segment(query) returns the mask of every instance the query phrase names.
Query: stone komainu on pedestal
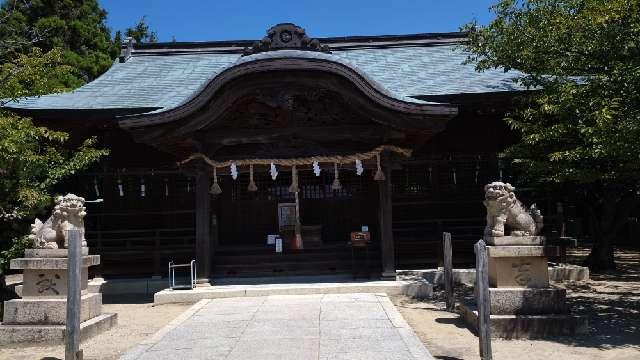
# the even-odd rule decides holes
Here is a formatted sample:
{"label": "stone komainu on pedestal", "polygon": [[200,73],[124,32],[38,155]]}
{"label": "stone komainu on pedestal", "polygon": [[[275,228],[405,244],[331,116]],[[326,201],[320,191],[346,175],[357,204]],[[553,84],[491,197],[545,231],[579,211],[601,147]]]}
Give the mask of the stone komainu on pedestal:
{"label": "stone komainu on pedestal", "polygon": [[117,314],[102,314],[102,297],[100,293],[88,293],[87,288],[89,267],[100,264],[100,255],[89,255],[84,236],[84,224],[82,218],[86,215],[83,198],[70,194],[56,198],[56,205],[50,218],[43,223],[37,219],[33,226],[31,238],[34,242],[34,248],[25,250],[25,257],[11,260],[10,265],[11,269],[23,269],[23,298],[4,301],[4,313],[0,329],[0,345],[15,343],[64,343],[67,299],[68,240],[67,231],[71,229],[80,229],[82,245],[81,270],[81,337],[85,339],[108,329],[117,323]]}
{"label": "stone komainu on pedestal", "polygon": [[[569,335],[586,331],[586,318],[570,315],[566,303],[566,290],[549,287],[549,280],[547,256],[558,254],[558,247],[544,246],[545,238],[539,235],[543,225],[541,212],[533,205],[528,209],[515,197],[514,187],[507,183],[494,182],[485,186],[485,205],[487,209],[487,222],[484,233],[487,250],[489,273],[491,326],[492,336],[503,338],[531,338],[560,335]],[[462,310],[468,325],[474,329],[477,325],[477,314],[472,306],[463,305]]]}
{"label": "stone komainu on pedestal", "polygon": [[528,210],[515,196],[514,187],[508,183],[497,182],[493,182],[485,186],[485,199],[484,204],[487,209],[487,223],[484,231],[485,236],[498,237],[505,236],[505,226],[509,227],[511,231],[511,236],[532,236],[540,233],[543,226],[543,218],[540,212],[534,203]]}
{"label": "stone komainu on pedestal", "polygon": [[32,226],[31,235],[28,236],[34,243],[34,248],[39,249],[50,249],[67,248],[68,244],[67,231],[74,229],[80,230],[83,248],[87,246],[84,234],[84,223],[83,219],[86,214],[86,209],[84,206],[85,199],[73,194],[56,197],[56,204],[51,215],[44,223],[37,218]]}

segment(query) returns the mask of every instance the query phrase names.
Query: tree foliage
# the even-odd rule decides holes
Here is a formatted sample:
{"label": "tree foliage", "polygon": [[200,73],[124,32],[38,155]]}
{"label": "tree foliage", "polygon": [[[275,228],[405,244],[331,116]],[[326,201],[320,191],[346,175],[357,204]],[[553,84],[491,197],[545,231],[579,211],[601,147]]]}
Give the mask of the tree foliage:
{"label": "tree foliage", "polygon": [[579,189],[586,203],[592,206],[593,218],[601,220],[590,262],[593,268],[609,269],[614,266],[609,236],[613,237],[630,211],[637,206],[638,182],[640,175],[640,51],[640,0],[500,0],[492,9],[496,18],[484,27],[474,21],[463,28],[469,31],[469,40],[465,47],[471,54],[468,61],[475,63],[478,71],[494,68],[520,71],[519,83],[533,91],[523,97],[519,107],[506,117],[507,124],[522,134],[520,142],[506,150],[503,155],[530,182],[570,185]]}
{"label": "tree foliage", "polygon": [[71,76],[63,79],[62,85],[69,87],[76,87],[99,76],[111,66],[113,59],[118,55],[118,49],[111,40],[110,32],[105,23],[107,12],[101,8],[96,0],[5,0],[0,9],[0,62],[13,61],[20,55],[28,54],[33,47],[38,47],[45,53],[55,48],[62,49],[64,62],[78,71]]}
{"label": "tree foliage", "polygon": [[146,16],[143,16],[138,22],[135,26],[128,28],[125,32],[126,36],[135,39],[137,43],[143,42],[152,43],[157,42],[157,33],[150,28],[146,21]]}
{"label": "tree foliage", "polygon": [[[52,130],[34,125],[30,119],[18,116],[5,110],[0,110],[0,227],[2,231],[2,237],[12,238],[25,233],[26,225],[35,214],[51,203],[53,187],[62,180],[84,169],[108,153],[106,151],[94,148],[96,138],[89,138],[73,149],[68,143],[69,137],[67,133]],[[1,101],[17,100],[24,96],[32,96],[61,91],[58,80],[62,76],[74,73],[73,69],[64,64],[62,51],[55,49],[45,54],[35,47],[29,55],[18,55],[16,62],[4,63],[0,68],[0,97]]]}
{"label": "tree foliage", "polygon": [[[97,0],[6,0],[0,4],[0,250],[12,244],[8,250],[0,252],[0,278],[9,258],[22,254],[22,250],[28,243],[23,236],[34,216],[50,204],[55,185],[64,179],[86,168],[107,154],[106,150],[96,149],[96,138],[71,142],[67,133],[35,125],[31,120],[2,109],[2,105],[9,101],[17,101],[26,96],[35,96],[71,90],[97,77],[109,68],[119,52],[122,40],[119,30],[113,40],[105,23],[107,12],[100,8]],[[144,16],[136,25],[125,30],[126,34],[140,41],[152,42],[157,40],[156,33],[150,29]]]}

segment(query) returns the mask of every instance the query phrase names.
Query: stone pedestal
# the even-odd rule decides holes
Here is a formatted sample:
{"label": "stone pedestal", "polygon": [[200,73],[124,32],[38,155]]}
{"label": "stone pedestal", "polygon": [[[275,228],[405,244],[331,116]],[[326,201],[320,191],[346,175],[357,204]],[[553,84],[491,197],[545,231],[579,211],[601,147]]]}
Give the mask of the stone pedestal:
{"label": "stone pedestal", "polygon": [[[64,343],[64,338],[66,315],[67,283],[67,271],[68,261],[66,249],[29,249],[25,251],[25,257],[12,260],[10,264],[11,269],[23,269],[23,287],[22,298],[6,301],[4,305],[4,312],[3,321],[0,325],[0,345],[25,342],[36,343]],[[96,255],[88,255],[88,248],[82,248],[81,271],[81,337],[85,339],[108,329],[117,323],[117,314],[102,314],[102,295],[98,293],[89,293],[87,289],[88,267],[100,264],[100,257]]]}
{"label": "stone pedestal", "polygon": [[[503,237],[486,237],[489,272],[490,300],[490,319],[492,336],[499,338],[535,338],[560,335],[571,335],[586,331],[586,318],[571,315],[566,304],[566,290],[551,288],[549,282],[547,256],[557,255],[558,247],[544,247],[544,238],[540,236],[505,236]],[[467,323],[473,330],[477,330],[477,312],[474,304],[462,304],[462,313]]]}

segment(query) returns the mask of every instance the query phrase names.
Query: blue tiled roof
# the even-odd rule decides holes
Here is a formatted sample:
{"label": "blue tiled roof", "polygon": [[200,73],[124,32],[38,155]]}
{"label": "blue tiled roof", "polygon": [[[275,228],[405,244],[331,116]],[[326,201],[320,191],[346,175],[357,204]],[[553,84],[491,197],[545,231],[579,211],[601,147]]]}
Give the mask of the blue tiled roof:
{"label": "blue tiled roof", "polygon": [[[135,54],[124,63],[117,62],[105,73],[97,79],[71,92],[23,99],[17,103],[8,103],[6,107],[26,109],[99,109],[154,108],[159,112],[175,108],[192,98],[212,79],[223,70],[234,65],[240,58],[240,54],[202,53],[180,53],[160,55]],[[424,95],[440,95],[522,90],[511,80],[518,74],[495,70],[477,73],[472,65],[463,65],[466,55],[454,45],[433,46],[415,46],[380,48],[361,48],[346,50],[334,50],[331,56],[351,65],[355,70],[373,80],[388,94],[401,100],[421,102],[410,97]]]}

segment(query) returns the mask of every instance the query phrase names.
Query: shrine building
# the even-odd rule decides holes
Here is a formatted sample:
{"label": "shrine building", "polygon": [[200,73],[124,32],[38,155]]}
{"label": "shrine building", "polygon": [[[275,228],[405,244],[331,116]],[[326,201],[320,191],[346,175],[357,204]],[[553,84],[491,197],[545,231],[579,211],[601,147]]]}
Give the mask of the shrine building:
{"label": "shrine building", "polygon": [[[436,267],[440,262],[442,231],[454,233],[454,265],[473,264],[473,244],[481,236],[484,223],[483,186],[504,176],[497,154],[515,139],[502,120],[515,95],[524,91],[512,81],[516,74],[496,69],[477,73],[460,44],[465,41],[465,33],[436,33],[406,35],[315,38],[296,25],[287,23],[273,26],[262,40],[125,44],[121,54],[108,71],[95,80],[71,92],[23,99],[5,106],[52,129],[69,132],[74,145],[91,136],[97,136],[100,147],[111,150],[109,157],[56,189],[60,193],[72,192],[89,200],[104,199],[101,203],[87,204],[86,235],[91,252],[103,256],[98,273],[106,277],[166,276],[168,262],[196,260],[199,278],[292,275],[349,274],[365,249],[370,270],[374,277],[395,278],[396,269]],[[351,241],[370,241],[356,250]]]}

